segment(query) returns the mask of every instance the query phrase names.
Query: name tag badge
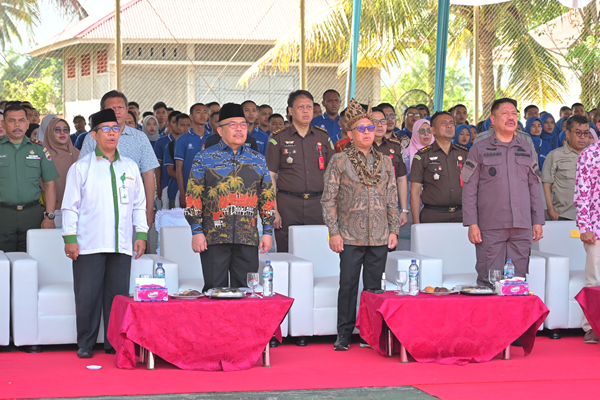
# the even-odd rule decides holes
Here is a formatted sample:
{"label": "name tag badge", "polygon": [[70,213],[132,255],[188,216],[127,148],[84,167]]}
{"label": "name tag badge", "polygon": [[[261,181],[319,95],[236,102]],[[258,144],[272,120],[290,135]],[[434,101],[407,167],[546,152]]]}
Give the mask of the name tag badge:
{"label": "name tag badge", "polygon": [[130,201],[129,196],[129,188],[127,187],[120,187],[119,190],[120,203],[123,204],[129,204]]}
{"label": "name tag badge", "polygon": [[29,155],[25,158],[27,159],[38,160],[40,160],[40,157],[36,155]]}

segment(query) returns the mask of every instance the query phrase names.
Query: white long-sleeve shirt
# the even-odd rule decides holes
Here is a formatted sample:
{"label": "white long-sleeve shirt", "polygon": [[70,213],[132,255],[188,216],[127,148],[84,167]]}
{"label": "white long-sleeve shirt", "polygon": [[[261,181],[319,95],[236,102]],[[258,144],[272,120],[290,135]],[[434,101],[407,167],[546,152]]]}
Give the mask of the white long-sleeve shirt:
{"label": "white long-sleeve shirt", "polygon": [[[80,255],[108,252],[132,255],[133,226],[136,226],[136,239],[147,240],[146,199],[143,183],[137,164],[129,158],[120,156],[117,151],[112,164],[97,147],[94,152],[87,154],[72,165],[68,172],[62,206],[63,224],[62,233],[65,244],[78,243]],[[120,189],[124,184],[129,190],[129,203],[122,204]]]}

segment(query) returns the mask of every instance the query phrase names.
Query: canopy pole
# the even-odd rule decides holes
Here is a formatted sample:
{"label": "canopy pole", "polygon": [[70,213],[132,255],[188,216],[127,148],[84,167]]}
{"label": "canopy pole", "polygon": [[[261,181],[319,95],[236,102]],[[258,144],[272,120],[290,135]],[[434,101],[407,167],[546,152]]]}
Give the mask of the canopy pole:
{"label": "canopy pole", "polygon": [[345,104],[348,105],[350,100],[355,97],[355,90],[357,69],[358,53],[360,30],[360,24],[362,0],[353,0],[353,15],[351,35],[350,64],[348,70],[348,75],[346,95]]}
{"label": "canopy pole", "polygon": [[437,29],[436,52],[435,85],[434,110],[437,111],[443,111],[443,105],[445,78],[446,61],[448,40],[450,8],[450,0],[438,0],[438,20]]}
{"label": "canopy pole", "polygon": [[306,58],[305,35],[305,0],[300,0],[300,50],[299,77],[300,89],[307,90],[306,64]]}
{"label": "canopy pole", "polygon": [[474,124],[477,124],[479,121],[479,109],[480,87],[479,71],[480,71],[479,43],[480,17],[480,6],[474,6],[474,21],[473,25],[474,27],[473,31],[474,41],[473,39],[474,47],[474,69],[473,73],[474,83]]}
{"label": "canopy pole", "polygon": [[115,68],[116,86],[116,90],[122,92],[122,53],[121,30],[121,25],[120,0],[115,0],[115,21],[116,25],[115,36]]}

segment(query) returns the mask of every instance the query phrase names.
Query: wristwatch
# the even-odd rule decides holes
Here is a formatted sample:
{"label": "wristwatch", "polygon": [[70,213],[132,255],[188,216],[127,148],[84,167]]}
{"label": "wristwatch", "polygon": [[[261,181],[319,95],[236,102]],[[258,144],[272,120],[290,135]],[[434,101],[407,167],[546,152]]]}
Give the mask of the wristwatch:
{"label": "wristwatch", "polygon": [[54,213],[50,213],[44,212],[44,217],[46,217],[50,220],[54,220],[55,219],[55,215]]}
{"label": "wristwatch", "polygon": [[401,209],[400,212],[403,213],[407,213],[408,215],[409,211],[408,209]]}

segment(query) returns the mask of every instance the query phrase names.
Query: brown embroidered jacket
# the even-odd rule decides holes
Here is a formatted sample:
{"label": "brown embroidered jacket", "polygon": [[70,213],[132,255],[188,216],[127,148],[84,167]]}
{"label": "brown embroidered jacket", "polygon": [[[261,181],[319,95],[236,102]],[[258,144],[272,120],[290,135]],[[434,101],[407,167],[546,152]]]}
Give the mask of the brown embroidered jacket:
{"label": "brown embroidered jacket", "polygon": [[[324,176],[324,191],[321,201],[324,221],[328,228],[330,236],[341,234],[345,244],[360,246],[376,246],[387,245],[389,233],[399,234],[399,213],[396,181],[391,160],[387,157],[383,157],[381,177],[377,185],[369,186],[361,183],[346,152],[342,152],[332,156]],[[373,163],[370,155],[368,165],[371,171]],[[364,154],[360,151],[360,155],[366,162]]]}

